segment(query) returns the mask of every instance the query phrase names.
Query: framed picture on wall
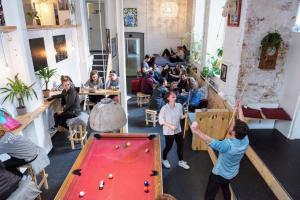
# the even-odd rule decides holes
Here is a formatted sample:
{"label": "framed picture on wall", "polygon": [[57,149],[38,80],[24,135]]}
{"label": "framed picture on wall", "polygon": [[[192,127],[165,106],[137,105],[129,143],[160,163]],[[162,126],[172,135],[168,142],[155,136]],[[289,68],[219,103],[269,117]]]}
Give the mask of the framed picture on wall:
{"label": "framed picture on wall", "polygon": [[43,68],[48,66],[46,52],[45,47],[44,38],[32,38],[34,39],[29,39],[30,48],[32,57],[32,59],[34,67],[34,71],[37,71]]}
{"label": "framed picture on wall", "polygon": [[58,0],[58,4],[59,10],[69,10],[69,0]]}
{"label": "framed picture on wall", "polygon": [[116,37],[115,37],[111,39],[111,44],[112,42],[111,47],[112,57],[115,57],[117,53],[117,42]]}
{"label": "framed picture on wall", "polygon": [[242,0],[232,0],[230,4],[230,11],[228,15],[228,20],[227,25],[230,26],[235,27],[239,27],[240,22],[241,8],[242,4]]}
{"label": "framed picture on wall", "polygon": [[0,26],[4,26],[5,25],[4,12],[3,11],[2,0],[0,0]]}
{"label": "framed picture on wall", "polygon": [[137,27],[137,8],[124,8],[123,12],[124,16],[124,26],[127,27]]}
{"label": "framed picture on wall", "polygon": [[220,79],[225,82],[226,82],[227,72],[227,68],[228,66],[224,64],[221,65],[221,70]]}
{"label": "framed picture on wall", "polygon": [[68,58],[68,55],[66,47],[66,42],[65,35],[56,35],[58,36],[53,36],[54,47],[56,51],[56,56],[55,54],[56,62],[59,62],[63,60]]}

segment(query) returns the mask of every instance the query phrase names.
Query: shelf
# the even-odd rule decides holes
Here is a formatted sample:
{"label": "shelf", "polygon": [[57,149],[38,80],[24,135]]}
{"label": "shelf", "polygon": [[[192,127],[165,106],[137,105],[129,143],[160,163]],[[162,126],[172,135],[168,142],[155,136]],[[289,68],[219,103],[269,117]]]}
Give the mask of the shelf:
{"label": "shelf", "polygon": [[27,25],[27,30],[42,30],[55,29],[68,28],[72,28],[77,26],[75,25],[44,25],[40,26],[36,25]]}
{"label": "shelf", "polygon": [[15,26],[0,26],[0,32],[4,32],[5,33],[14,31],[18,28]]}

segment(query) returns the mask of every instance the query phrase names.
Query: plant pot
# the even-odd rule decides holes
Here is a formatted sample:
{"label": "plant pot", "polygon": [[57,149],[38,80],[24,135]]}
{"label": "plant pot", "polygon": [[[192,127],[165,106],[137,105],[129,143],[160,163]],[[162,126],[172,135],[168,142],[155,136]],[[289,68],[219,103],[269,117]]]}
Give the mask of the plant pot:
{"label": "plant pot", "polygon": [[18,107],[16,108],[18,116],[19,115],[23,115],[27,113],[26,111],[26,107],[24,106],[22,107]]}
{"label": "plant pot", "polygon": [[46,98],[50,97],[50,90],[43,90],[43,94],[44,98]]}

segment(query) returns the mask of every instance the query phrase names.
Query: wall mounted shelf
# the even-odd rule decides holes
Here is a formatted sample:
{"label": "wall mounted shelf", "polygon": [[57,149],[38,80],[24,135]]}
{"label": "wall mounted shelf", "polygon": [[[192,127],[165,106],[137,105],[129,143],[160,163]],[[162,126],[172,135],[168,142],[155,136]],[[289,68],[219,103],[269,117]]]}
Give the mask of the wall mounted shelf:
{"label": "wall mounted shelf", "polygon": [[17,30],[17,27],[15,26],[0,26],[0,32],[5,32],[3,33],[11,32]]}
{"label": "wall mounted shelf", "polygon": [[44,30],[55,29],[68,28],[72,28],[77,26],[75,25],[44,25],[40,26],[34,25],[27,25],[27,30],[31,31],[32,30]]}

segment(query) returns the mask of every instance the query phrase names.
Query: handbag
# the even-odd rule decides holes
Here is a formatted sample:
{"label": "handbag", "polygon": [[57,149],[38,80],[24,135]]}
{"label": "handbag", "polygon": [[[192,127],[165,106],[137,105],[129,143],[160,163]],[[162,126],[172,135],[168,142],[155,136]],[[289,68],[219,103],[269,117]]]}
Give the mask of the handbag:
{"label": "handbag", "polygon": [[1,129],[4,129],[6,131],[12,131],[20,127],[21,125],[21,124],[18,120],[14,119],[10,113],[5,109],[4,108],[0,108],[0,123]]}

